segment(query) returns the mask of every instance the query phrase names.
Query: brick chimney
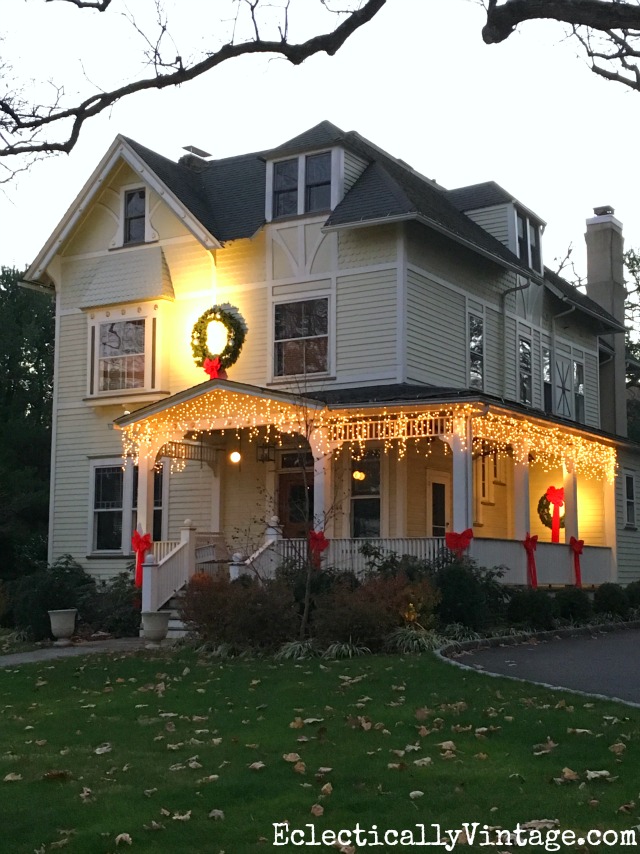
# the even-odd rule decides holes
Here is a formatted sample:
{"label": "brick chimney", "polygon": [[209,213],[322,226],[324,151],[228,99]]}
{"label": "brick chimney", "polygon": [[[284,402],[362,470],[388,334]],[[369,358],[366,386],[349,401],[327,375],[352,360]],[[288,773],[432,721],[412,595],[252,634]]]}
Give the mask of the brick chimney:
{"label": "brick chimney", "polygon": [[[624,308],[625,298],[624,271],[622,223],[614,217],[614,209],[610,206],[594,207],[594,217],[586,220],[587,272],[587,294],[617,320],[624,325]],[[600,355],[600,419],[602,429],[623,436],[627,435],[626,389],[625,380],[625,336],[621,333],[601,336],[603,340],[613,351],[613,356],[602,351]]]}

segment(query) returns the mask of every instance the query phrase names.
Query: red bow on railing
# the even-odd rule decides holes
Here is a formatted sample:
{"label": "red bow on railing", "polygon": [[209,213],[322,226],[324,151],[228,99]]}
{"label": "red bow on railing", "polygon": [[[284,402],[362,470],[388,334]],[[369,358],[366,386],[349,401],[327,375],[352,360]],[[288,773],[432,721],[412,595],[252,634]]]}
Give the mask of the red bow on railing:
{"label": "red bow on railing", "polygon": [[582,586],[580,556],[583,552],[584,540],[578,539],[571,535],[570,542],[570,546],[573,553],[574,559],[575,587],[581,588]]}
{"label": "red bow on railing", "polygon": [[321,559],[321,555],[329,546],[329,541],[325,536],[324,531],[314,531],[310,531],[308,536],[309,550],[313,566],[318,569],[320,568]]}
{"label": "red bow on railing", "polygon": [[527,554],[527,573],[530,586],[535,589],[538,585],[537,576],[537,570],[535,558],[535,552],[537,547],[538,537],[537,535],[532,536],[527,532],[525,540],[522,542]]}
{"label": "red bow on railing", "polygon": [[215,379],[217,378],[226,379],[227,377],[226,371],[221,366],[221,361],[219,357],[215,357],[214,359],[207,358],[204,360],[203,367],[206,373],[209,375],[210,379]]}
{"label": "red bow on railing", "polygon": [[552,535],[551,542],[555,543],[559,543],[560,519],[559,509],[564,505],[564,488],[558,488],[551,486],[546,490],[546,497],[550,504],[553,505],[552,526]]}
{"label": "red bow on railing", "polygon": [[464,551],[468,549],[472,539],[473,539],[473,532],[470,527],[461,533],[451,532],[445,533],[445,543],[447,548],[451,551],[455,553],[457,557],[461,557]]}
{"label": "red bow on railing", "polygon": [[137,531],[135,531],[132,537],[132,547],[136,555],[135,580],[135,587],[142,588],[142,566],[145,554],[151,547],[152,543],[150,534],[142,534]]}

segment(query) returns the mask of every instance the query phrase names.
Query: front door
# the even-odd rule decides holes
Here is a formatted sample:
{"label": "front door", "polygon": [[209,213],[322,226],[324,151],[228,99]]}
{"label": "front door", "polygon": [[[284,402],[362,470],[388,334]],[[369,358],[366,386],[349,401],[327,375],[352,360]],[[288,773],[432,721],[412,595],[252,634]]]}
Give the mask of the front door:
{"label": "front door", "polygon": [[306,538],[309,531],[313,526],[313,472],[294,472],[280,473],[278,479],[278,513],[284,539]]}
{"label": "front door", "polygon": [[448,473],[433,471],[428,471],[427,476],[427,537],[444,537],[446,532],[450,530],[451,496],[451,478]]}

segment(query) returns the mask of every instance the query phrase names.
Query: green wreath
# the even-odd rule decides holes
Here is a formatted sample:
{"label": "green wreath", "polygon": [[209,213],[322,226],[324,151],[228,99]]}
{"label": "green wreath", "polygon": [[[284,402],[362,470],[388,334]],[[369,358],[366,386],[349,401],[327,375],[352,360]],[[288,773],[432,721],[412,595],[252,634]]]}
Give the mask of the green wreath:
{"label": "green wreath", "polygon": [[[239,357],[246,337],[247,329],[246,323],[235,306],[228,304],[214,306],[206,310],[199,318],[193,326],[191,341],[192,352],[195,361],[198,366],[202,367],[206,359],[219,359],[221,368],[225,369],[233,365]],[[227,330],[227,343],[220,353],[211,353],[207,346],[207,334],[208,326],[213,321],[220,321]]]}
{"label": "green wreath", "polygon": [[[547,498],[545,492],[541,497],[538,503],[537,511],[541,522],[546,527],[550,529],[552,528],[552,516],[551,503]],[[564,516],[560,516],[560,528],[565,529],[565,521]]]}

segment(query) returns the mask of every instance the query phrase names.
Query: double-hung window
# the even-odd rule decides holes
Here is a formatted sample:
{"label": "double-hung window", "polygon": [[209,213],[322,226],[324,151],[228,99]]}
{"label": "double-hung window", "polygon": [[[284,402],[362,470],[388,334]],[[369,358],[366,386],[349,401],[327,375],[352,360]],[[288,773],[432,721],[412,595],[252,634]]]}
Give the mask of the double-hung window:
{"label": "double-hung window", "polygon": [[[131,537],[137,526],[137,507],[138,473],[137,466],[128,465],[123,467],[121,459],[94,460],[91,467],[91,488],[92,492],[90,546],[91,553],[106,552],[131,554]],[[161,540],[163,531],[164,487],[164,466],[160,465],[154,472],[153,523],[151,533],[153,541]]]}
{"label": "double-hung window", "polygon": [[380,464],[380,450],[370,450],[359,460],[352,460],[351,501],[351,532],[353,538],[370,537],[379,537],[381,530],[381,512],[380,501],[381,487]]}
{"label": "double-hung window", "polygon": [[542,369],[543,391],[543,403],[545,413],[553,413],[553,396],[552,373],[551,351],[549,347],[542,346]]}
{"label": "double-hung window", "polygon": [[328,372],[328,297],[276,304],[274,308],[274,375],[278,377],[324,373]]}
{"label": "double-hung window", "polygon": [[585,423],[585,394],[584,371],[584,365],[580,362],[574,361],[573,366],[574,420],[583,424]]}
{"label": "double-hung window", "polygon": [[332,171],[332,156],[330,151],[317,154],[297,157],[273,163],[273,174],[272,216],[274,219],[330,209],[331,205]]}
{"label": "double-hung window", "polygon": [[518,354],[519,376],[519,399],[521,403],[531,405],[532,401],[532,349],[530,340],[520,335],[519,340]]}
{"label": "double-hung window", "polygon": [[629,527],[636,527],[635,493],[635,473],[630,471],[624,471],[624,488],[625,510],[625,524]]}
{"label": "double-hung window", "polygon": [[482,391],[484,387],[484,320],[482,316],[471,313],[468,316],[469,367],[469,384],[470,388]]}
{"label": "double-hung window", "polygon": [[533,219],[520,211],[516,211],[516,220],[517,246],[518,256],[523,263],[538,272],[542,272],[541,255],[541,243],[540,239],[541,229],[541,223]]}
{"label": "double-hung window", "polygon": [[125,192],[124,199],[123,236],[123,244],[141,243],[145,241],[146,205],[145,190],[143,187]]}
{"label": "double-hung window", "polygon": [[111,397],[131,394],[136,392],[149,393],[159,389],[160,373],[157,355],[158,333],[157,321],[158,317],[157,306],[130,306],[117,310],[101,310],[91,314],[89,321],[89,351],[88,394],[90,398]]}

